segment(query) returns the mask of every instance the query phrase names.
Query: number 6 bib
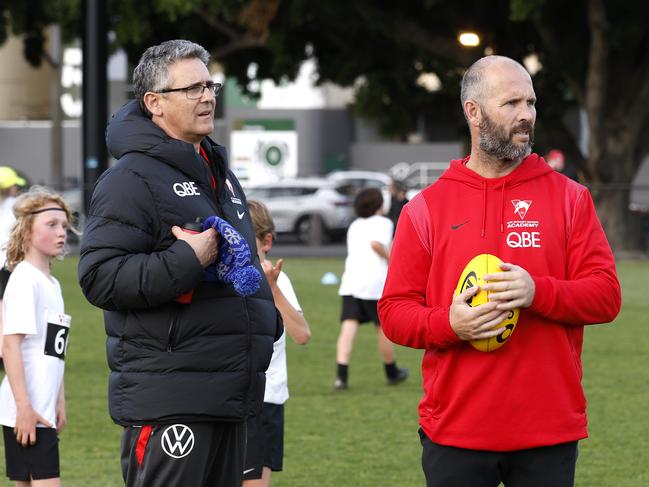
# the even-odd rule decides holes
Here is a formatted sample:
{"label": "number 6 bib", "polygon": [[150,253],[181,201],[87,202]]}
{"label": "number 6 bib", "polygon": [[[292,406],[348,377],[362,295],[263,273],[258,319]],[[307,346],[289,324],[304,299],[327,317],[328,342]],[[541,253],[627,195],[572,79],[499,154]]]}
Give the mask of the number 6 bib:
{"label": "number 6 bib", "polygon": [[67,348],[67,344],[71,320],[71,316],[61,313],[50,313],[47,314],[47,331],[45,343],[44,352],[47,355],[53,356],[64,360]]}

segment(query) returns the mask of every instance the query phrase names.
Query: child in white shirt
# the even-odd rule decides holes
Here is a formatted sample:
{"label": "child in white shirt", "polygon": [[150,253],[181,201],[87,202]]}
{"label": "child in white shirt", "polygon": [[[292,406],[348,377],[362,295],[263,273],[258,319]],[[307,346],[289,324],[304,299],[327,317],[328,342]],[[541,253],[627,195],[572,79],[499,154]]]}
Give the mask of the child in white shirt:
{"label": "child in white shirt", "polygon": [[383,199],[381,191],[376,188],[366,188],[358,193],[354,201],[354,207],[357,217],[349,227],[347,235],[347,255],[339,293],[342,299],[341,330],[337,341],[336,360],[336,378],[334,384],[335,390],[344,390],[348,388],[349,366],[354,342],[360,324],[373,321],[376,327],[378,348],[384,365],[388,385],[398,384],[407,379],[409,371],[405,368],[399,368],[396,363],[393,344],[386,338],[380,326],[377,309],[377,303],[382,293],[387,274],[389,254],[393,232],[393,223],[383,215]]}
{"label": "child in white shirt", "polygon": [[248,422],[248,435],[243,487],[269,487],[271,471],[281,471],[283,467],[284,404],[288,398],[286,355],[286,331],[297,344],[305,344],[310,338],[310,328],[303,316],[296,296],[288,276],[281,271],[283,260],[279,259],[274,266],[267,258],[267,254],[271,249],[275,232],[273,220],[264,204],[250,199],[248,205],[256,237],[257,252],[272,292],[276,307],[280,311],[285,329],[280,339],[274,343],[274,350],[266,376],[265,394],[263,408],[260,415]]}
{"label": "child in white shirt", "polygon": [[70,317],[64,313],[64,305],[59,283],[50,273],[51,259],[63,256],[71,214],[69,207],[61,197],[43,188],[33,188],[17,198],[14,208],[16,219],[7,247],[7,266],[12,272],[5,291],[3,304],[4,330],[3,354],[6,376],[0,386],[0,422],[3,426],[7,474],[20,487],[31,485],[37,481],[39,486],[61,486],[58,447],[58,433],[66,426],[66,417],[63,380],[64,364],[70,321]]}

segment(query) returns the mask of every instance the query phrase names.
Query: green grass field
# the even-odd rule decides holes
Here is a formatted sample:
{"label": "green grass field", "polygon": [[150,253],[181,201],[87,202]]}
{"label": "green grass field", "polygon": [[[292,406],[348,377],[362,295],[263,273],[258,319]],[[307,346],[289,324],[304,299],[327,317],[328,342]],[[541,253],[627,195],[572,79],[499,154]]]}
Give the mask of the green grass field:
{"label": "green grass field", "polygon": [[[398,347],[398,362],[410,368],[412,378],[398,387],[387,387],[377,353],[373,327],[363,327],[358,337],[350,370],[350,390],[343,392],[333,392],[335,345],[338,330],[339,300],[336,286],[322,286],[319,279],[327,271],[342,273],[343,259],[288,259],[284,268],[292,280],[313,333],[312,341],[304,347],[288,344],[289,379],[292,396],[286,406],[286,442],[284,472],[272,475],[274,487],[404,487],[424,485],[420,464],[416,406],[421,395],[420,352]],[[614,326],[595,326],[587,329],[584,350],[584,384],[589,402],[590,438],[581,442],[576,485],[582,487],[640,487],[649,485],[649,335],[646,330],[649,300],[644,294],[646,280],[649,276],[649,262],[621,262],[618,267],[623,287],[624,307]],[[62,283],[67,311],[73,318],[66,372],[68,427],[61,437],[61,462],[63,483],[67,486],[117,486],[121,484],[119,461],[120,428],[112,424],[107,411],[107,368],[105,360],[102,313],[88,304],[82,296],[76,281],[76,258],[69,258],[62,264],[56,264],[54,272]],[[11,485],[3,476],[0,485]],[[589,303],[574,303],[585,307]]]}

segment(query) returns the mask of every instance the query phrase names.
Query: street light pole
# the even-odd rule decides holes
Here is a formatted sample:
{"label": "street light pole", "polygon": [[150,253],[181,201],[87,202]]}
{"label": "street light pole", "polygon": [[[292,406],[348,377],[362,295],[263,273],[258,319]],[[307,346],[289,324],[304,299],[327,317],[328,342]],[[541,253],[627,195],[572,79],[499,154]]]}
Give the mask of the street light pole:
{"label": "street light pole", "polygon": [[83,140],[83,197],[84,209],[87,213],[94,185],[100,174],[107,169],[107,153],[105,143],[105,130],[107,119],[107,43],[106,4],[105,0],[89,0],[83,2],[83,41],[82,45],[83,53],[83,84],[82,88],[83,98],[82,132]]}
{"label": "street light pole", "polygon": [[50,145],[51,151],[51,183],[55,190],[60,191],[64,190],[64,168],[63,163],[62,122],[63,116],[60,101],[62,89],[61,88],[61,69],[62,61],[61,32],[60,25],[54,23],[49,30],[49,55],[54,73],[53,79],[50,83],[50,117],[52,123],[50,133],[51,141]]}

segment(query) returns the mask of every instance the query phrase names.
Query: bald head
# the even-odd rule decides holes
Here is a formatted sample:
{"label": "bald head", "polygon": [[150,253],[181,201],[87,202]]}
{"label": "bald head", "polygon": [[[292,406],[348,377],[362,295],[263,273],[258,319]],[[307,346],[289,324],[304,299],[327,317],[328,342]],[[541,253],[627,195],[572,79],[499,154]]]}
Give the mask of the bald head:
{"label": "bald head", "polygon": [[503,56],[492,55],[481,58],[470,66],[465,73],[462,80],[461,89],[461,102],[464,107],[465,100],[472,99],[483,105],[485,100],[489,95],[489,79],[492,72],[505,70],[520,71],[531,81],[528,73],[522,65],[513,59]]}
{"label": "bald head", "polygon": [[467,121],[471,135],[472,145],[472,158],[500,168],[513,167],[531,152],[536,118],[536,96],[530,75],[521,64],[509,58],[501,56],[487,56],[474,63],[466,72],[463,78],[461,95],[464,115]]}

